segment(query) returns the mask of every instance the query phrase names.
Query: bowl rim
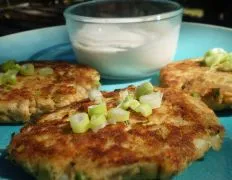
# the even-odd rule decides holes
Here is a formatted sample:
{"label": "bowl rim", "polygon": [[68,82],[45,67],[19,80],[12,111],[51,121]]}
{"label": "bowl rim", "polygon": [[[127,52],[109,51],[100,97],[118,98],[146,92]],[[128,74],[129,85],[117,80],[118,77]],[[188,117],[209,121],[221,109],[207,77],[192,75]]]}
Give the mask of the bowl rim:
{"label": "bowl rim", "polygon": [[[71,19],[75,21],[85,22],[90,23],[112,24],[127,23],[137,23],[151,21],[158,21],[175,17],[175,16],[182,15],[183,13],[183,6],[178,3],[173,1],[163,0],[148,0],[151,1],[165,3],[173,4],[173,5],[177,6],[177,9],[172,11],[158,14],[154,15],[143,16],[127,18],[111,18],[91,17],[87,16],[75,15],[70,13],[74,8],[90,4],[105,2],[109,2],[109,0],[92,0],[94,1],[89,1],[81,3],[76,4],[69,7],[65,9],[63,14],[66,20],[70,18]],[[117,0],[115,1],[119,1],[121,0]],[[112,0],[114,1],[116,0]]]}

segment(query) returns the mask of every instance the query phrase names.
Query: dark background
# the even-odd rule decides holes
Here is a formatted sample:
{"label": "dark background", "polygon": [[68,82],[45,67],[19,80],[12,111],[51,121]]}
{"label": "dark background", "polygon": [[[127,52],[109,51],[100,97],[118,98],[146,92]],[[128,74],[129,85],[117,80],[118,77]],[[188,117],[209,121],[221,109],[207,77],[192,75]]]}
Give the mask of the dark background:
{"label": "dark background", "polygon": [[[38,28],[64,24],[63,11],[68,6],[73,4],[82,2],[87,0],[0,0],[0,36],[27,30]],[[184,6],[184,15],[183,20],[190,22],[197,22],[217,25],[229,27],[232,27],[232,0],[175,0]]]}

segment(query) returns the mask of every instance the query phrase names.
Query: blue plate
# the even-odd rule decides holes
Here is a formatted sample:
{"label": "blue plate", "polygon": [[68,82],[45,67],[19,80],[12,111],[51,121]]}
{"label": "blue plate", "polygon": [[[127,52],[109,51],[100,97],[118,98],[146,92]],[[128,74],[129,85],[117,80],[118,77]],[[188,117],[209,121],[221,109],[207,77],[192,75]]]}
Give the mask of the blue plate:
{"label": "blue plate", "polygon": [[[75,61],[74,54],[70,45],[67,32],[64,26],[58,26],[49,28],[34,30],[2,37],[0,39],[0,63],[7,59],[27,60],[31,59],[36,60],[44,60],[49,59],[60,60]],[[203,160],[195,162],[187,169],[182,173],[174,178],[176,180],[193,180],[197,179],[200,180],[228,180],[232,178],[232,128],[232,112],[225,112],[218,115],[222,124],[223,124],[226,130],[226,137],[222,148],[219,152],[209,151]],[[228,51],[232,51],[232,29],[214,26],[192,23],[183,23],[180,34],[180,38],[175,59],[177,60],[182,59],[202,56],[206,50],[216,47],[221,47]],[[0,180],[33,179],[22,170],[22,169],[11,164],[4,156],[4,150],[9,142],[12,133],[18,132],[21,127],[20,125],[0,125]],[[117,88],[122,88],[132,84],[137,85],[145,81],[150,81],[157,86],[159,83],[158,79],[159,75],[158,73],[152,77],[135,81],[126,81],[102,80],[102,90],[113,90]]]}

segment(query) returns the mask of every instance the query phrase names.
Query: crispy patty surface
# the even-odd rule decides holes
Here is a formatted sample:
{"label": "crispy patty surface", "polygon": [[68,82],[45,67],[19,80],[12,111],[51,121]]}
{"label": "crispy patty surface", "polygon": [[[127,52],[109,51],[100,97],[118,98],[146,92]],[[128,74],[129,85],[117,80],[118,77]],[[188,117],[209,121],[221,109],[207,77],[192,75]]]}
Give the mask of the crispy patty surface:
{"label": "crispy patty surface", "polygon": [[215,110],[220,110],[230,108],[232,107],[232,72],[224,72],[216,70],[213,70],[208,67],[206,67],[202,64],[200,59],[189,59],[191,60],[186,60],[169,64],[161,70],[160,75],[161,85],[164,87],[170,87],[180,89],[189,94],[198,96],[211,108]]}
{"label": "crispy patty surface", "polygon": [[[33,62],[35,69],[35,74],[31,76],[27,76],[17,75],[17,83],[14,85],[4,85],[0,86],[0,123],[10,123],[25,122],[31,119],[32,117],[41,115],[41,114],[53,111],[61,107],[68,105],[73,102],[81,100],[88,97],[88,91],[93,88],[97,88],[98,84],[97,83],[100,78],[98,72],[90,67],[66,63],[67,62],[45,62],[47,61],[42,62],[36,61],[38,62]],[[50,67],[54,70],[53,74],[46,76],[41,76],[38,72],[40,69],[45,67]]]}
{"label": "crispy patty surface", "polygon": [[[130,125],[120,123],[108,125],[104,128],[95,133],[90,130],[86,133],[78,134],[73,133],[67,117],[76,112],[86,112],[89,105],[95,104],[88,100],[65,107],[55,112],[43,116],[34,124],[29,124],[22,128],[19,134],[13,136],[10,144],[8,148],[9,158],[21,166],[28,172],[38,179],[77,179],[81,177],[95,180],[110,179],[167,179],[182,171],[192,162],[202,157],[211,147],[215,150],[219,150],[223,139],[224,131],[213,111],[206,106],[203,102],[180,91],[168,88],[164,89],[160,89],[163,93],[163,101],[161,107],[153,110],[153,114],[146,118],[131,110],[130,120]],[[119,91],[104,93],[108,109],[118,105],[119,95]],[[135,90],[130,86],[130,91]]]}

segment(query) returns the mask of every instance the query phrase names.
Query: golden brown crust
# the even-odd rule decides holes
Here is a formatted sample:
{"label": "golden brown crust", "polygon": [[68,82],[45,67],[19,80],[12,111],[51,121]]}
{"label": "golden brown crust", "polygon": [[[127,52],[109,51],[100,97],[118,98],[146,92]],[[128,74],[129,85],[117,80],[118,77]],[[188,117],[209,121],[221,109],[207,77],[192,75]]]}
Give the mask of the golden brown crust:
{"label": "golden brown crust", "polygon": [[161,85],[164,87],[170,87],[182,90],[187,93],[192,94],[198,94],[207,105],[211,108],[215,110],[221,110],[226,108],[230,108],[232,105],[232,72],[225,72],[213,70],[208,67],[203,66],[200,59],[191,59],[173,63],[172,63],[161,69],[160,76]]}
{"label": "golden brown crust", "polygon": [[[216,116],[206,105],[199,100],[194,98],[179,91],[168,88],[169,89],[160,89],[164,94],[163,101],[161,107],[153,110],[153,114],[146,118],[131,110],[130,123],[132,125],[128,126],[123,123],[119,123],[115,125],[109,125],[95,133],[90,130],[86,133],[80,134],[74,134],[71,129],[68,119],[69,115],[75,112],[81,112],[86,111],[88,106],[94,103],[86,100],[63,108],[53,113],[45,115],[34,124],[25,126],[20,133],[14,136],[8,150],[10,158],[14,160],[21,165],[35,176],[44,168],[49,171],[51,179],[57,179],[65,174],[67,175],[69,179],[73,179],[76,172],[83,172],[92,179],[120,179],[123,175],[134,172],[136,169],[153,167],[152,171],[156,175],[152,178],[164,178],[169,177],[185,169],[189,163],[202,157],[209,148],[219,149],[223,138],[224,128],[220,125]],[[108,109],[116,106],[119,98],[119,92],[103,93],[106,100]],[[133,91],[132,86],[128,90]]]}
{"label": "golden brown crust", "polygon": [[[4,86],[0,86],[0,112],[1,122],[21,122],[28,121],[31,117],[40,115],[44,113],[53,111],[58,108],[65,106],[73,102],[78,101],[82,99],[87,98],[87,91],[93,88],[98,88],[96,83],[100,79],[97,71],[89,67],[81,65],[70,64],[65,62],[42,62],[38,61],[33,63],[35,67],[35,75],[31,76],[27,76],[17,75],[17,83],[14,85]],[[54,72],[52,75],[46,76],[42,76],[38,74],[39,69],[44,67],[51,67]]]}

